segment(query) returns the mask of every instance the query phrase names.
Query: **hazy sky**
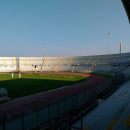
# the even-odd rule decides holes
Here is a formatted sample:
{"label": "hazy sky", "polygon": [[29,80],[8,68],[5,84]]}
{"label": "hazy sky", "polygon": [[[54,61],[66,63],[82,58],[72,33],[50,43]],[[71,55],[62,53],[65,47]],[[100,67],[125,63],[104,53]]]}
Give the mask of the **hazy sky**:
{"label": "hazy sky", "polygon": [[119,46],[122,41],[122,48],[123,52],[130,52],[130,25],[124,8],[121,0],[0,0],[0,57],[5,56],[34,56],[38,57],[44,56],[44,48],[45,46],[46,56],[50,57],[57,56],[55,57],[66,56],[66,50],[69,56],[83,56],[88,55],[109,54],[109,46],[108,33],[111,33],[110,38],[111,49],[111,53],[119,53]]}

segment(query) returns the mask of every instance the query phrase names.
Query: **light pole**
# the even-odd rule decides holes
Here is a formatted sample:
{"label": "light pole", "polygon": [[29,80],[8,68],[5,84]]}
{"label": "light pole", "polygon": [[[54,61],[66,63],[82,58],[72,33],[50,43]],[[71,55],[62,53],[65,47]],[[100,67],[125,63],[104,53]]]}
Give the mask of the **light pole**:
{"label": "light pole", "polygon": [[109,37],[109,55],[110,53],[110,34],[112,33],[108,33]]}
{"label": "light pole", "polygon": [[44,47],[44,59],[46,57],[45,48],[47,47]]}
{"label": "light pole", "polygon": [[42,63],[41,70],[42,71],[43,66],[45,62],[45,55],[46,57],[45,48],[47,47],[44,47],[44,58]]}
{"label": "light pole", "polygon": [[68,52],[66,52],[66,58],[68,56]]}

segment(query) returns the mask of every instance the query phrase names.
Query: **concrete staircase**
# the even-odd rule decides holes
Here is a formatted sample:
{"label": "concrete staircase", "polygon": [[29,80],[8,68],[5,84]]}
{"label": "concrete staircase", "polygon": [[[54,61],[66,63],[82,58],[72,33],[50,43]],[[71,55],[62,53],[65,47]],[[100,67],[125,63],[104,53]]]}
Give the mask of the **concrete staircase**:
{"label": "concrete staircase", "polygon": [[44,62],[45,67],[46,66],[48,59],[47,58]]}
{"label": "concrete staircase", "polygon": [[130,69],[130,67],[126,68],[126,69],[122,71],[122,73],[125,72]]}
{"label": "concrete staircase", "polygon": [[100,57],[99,57],[91,64],[95,64]]}
{"label": "concrete staircase", "polygon": [[61,65],[64,59],[63,57],[60,63],[60,65]]}
{"label": "concrete staircase", "polygon": [[72,59],[71,57],[67,64],[68,65],[69,65]]}
{"label": "concrete staircase", "polygon": [[101,63],[104,63],[108,58],[107,56]]}
{"label": "concrete staircase", "polygon": [[55,71],[57,67],[57,65],[53,67],[52,71]]}
{"label": "concrete staircase", "polygon": [[129,105],[124,112],[118,121],[113,130],[130,130],[130,105]]}
{"label": "concrete staircase", "polygon": [[85,65],[89,62],[92,57],[91,57],[86,61]]}
{"label": "concrete staircase", "polygon": [[109,64],[115,60],[116,58],[116,56],[108,63]]}

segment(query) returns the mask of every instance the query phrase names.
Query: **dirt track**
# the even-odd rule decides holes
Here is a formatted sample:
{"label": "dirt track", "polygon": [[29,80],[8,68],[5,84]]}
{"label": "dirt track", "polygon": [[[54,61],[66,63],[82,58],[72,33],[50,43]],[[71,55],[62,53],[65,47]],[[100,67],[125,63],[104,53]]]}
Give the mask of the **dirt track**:
{"label": "dirt track", "polygon": [[[45,104],[53,102],[57,100],[73,94],[79,92],[83,91],[102,83],[105,82],[106,78],[94,75],[87,74],[71,73],[62,73],[65,74],[82,75],[82,76],[89,77],[89,80],[79,84],[73,85],[69,87],[65,87],[61,89],[51,91],[37,94],[36,95],[32,95],[27,97],[24,97],[19,99],[13,100],[7,103],[3,104],[0,105],[0,115],[7,114],[13,114],[26,112],[30,110],[32,110],[38,107],[44,106]],[[61,72],[60,74],[62,74]]]}

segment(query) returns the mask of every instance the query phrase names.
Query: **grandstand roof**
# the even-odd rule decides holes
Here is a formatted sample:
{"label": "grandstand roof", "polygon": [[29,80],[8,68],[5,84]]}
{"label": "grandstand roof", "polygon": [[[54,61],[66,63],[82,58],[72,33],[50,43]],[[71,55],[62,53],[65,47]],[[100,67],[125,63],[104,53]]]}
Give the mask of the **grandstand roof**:
{"label": "grandstand roof", "polygon": [[122,0],[122,2],[126,11],[129,21],[130,23],[130,0]]}

